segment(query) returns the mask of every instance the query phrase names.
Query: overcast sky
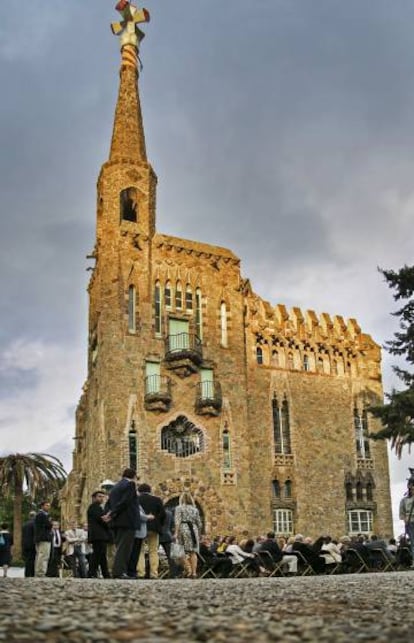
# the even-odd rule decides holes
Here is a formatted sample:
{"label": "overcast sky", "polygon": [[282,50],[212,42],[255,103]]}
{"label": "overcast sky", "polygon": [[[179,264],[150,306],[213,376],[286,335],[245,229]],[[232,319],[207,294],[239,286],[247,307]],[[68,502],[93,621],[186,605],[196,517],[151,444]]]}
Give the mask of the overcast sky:
{"label": "overcast sky", "polygon": [[[413,263],[414,182],[414,2],[397,0],[146,0],[152,18],[140,51],[144,67],[140,83],[148,156],[159,178],[157,224],[160,232],[229,247],[241,258],[243,275],[250,278],[255,291],[273,304],[282,303],[357,318],[363,330],[381,344],[396,331],[396,320],[389,314],[396,306],[376,267],[396,268]],[[70,469],[75,409],[86,373],[88,254],[94,246],[96,180],[102,163],[107,160],[118,84],[119,44],[108,24],[117,18],[114,0],[35,0],[25,3],[0,3],[0,192],[1,196],[0,387],[0,452],[41,451],[57,454]],[[394,506],[404,491],[407,467],[414,457],[390,457]],[[391,372],[392,358],[383,353],[385,388],[395,385]]]}

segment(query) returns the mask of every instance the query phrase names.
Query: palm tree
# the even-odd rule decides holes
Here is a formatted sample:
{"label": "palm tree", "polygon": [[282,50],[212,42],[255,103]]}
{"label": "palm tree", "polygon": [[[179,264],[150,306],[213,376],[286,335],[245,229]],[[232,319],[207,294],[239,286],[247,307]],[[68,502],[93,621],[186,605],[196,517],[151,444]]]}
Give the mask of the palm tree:
{"label": "palm tree", "polygon": [[14,554],[16,558],[21,558],[22,513],[23,493],[28,494],[33,500],[37,492],[41,491],[46,495],[51,494],[59,490],[66,478],[66,472],[60,460],[48,454],[30,453],[26,454],[11,454],[0,458],[0,491],[13,496],[13,520]]}

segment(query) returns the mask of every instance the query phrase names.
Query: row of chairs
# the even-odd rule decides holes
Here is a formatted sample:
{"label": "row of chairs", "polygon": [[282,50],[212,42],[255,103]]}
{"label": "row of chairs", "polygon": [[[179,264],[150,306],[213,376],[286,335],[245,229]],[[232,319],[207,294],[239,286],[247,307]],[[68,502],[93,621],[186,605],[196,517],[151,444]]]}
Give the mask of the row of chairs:
{"label": "row of chairs", "polygon": [[[402,565],[398,559],[389,558],[384,550],[380,548],[371,549],[363,554],[357,549],[349,547],[343,557],[343,561],[325,565],[323,574],[328,575],[344,573],[357,573],[378,572],[399,571],[407,569],[407,565]],[[268,572],[268,577],[283,576],[289,575],[286,563],[282,561],[275,562],[269,552],[263,551],[258,554],[259,562]],[[217,563],[213,561],[208,561],[199,554],[198,578],[221,578],[217,570]],[[233,566],[227,577],[236,578],[250,578],[256,575],[247,561]],[[301,552],[294,552],[298,560],[298,576],[311,576],[317,573]]]}

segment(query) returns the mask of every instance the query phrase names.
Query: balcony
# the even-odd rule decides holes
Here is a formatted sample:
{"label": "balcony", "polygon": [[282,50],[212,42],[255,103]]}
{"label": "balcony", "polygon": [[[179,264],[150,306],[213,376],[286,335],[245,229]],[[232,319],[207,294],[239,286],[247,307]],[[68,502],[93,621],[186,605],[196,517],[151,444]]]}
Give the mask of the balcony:
{"label": "balcony", "polygon": [[165,359],[167,363],[167,368],[172,369],[181,377],[185,377],[193,373],[197,372],[202,360],[202,344],[200,338],[193,333],[182,332],[182,333],[167,336],[165,342]]}
{"label": "balcony", "polygon": [[169,377],[157,375],[152,375],[145,378],[145,395],[144,399],[145,409],[151,411],[156,411],[165,412],[169,410],[172,401],[171,390],[171,382]]}
{"label": "balcony", "polygon": [[201,382],[197,385],[197,389],[195,406],[197,414],[206,415],[211,415],[218,416],[222,407],[222,396],[220,383],[217,381],[205,381]]}

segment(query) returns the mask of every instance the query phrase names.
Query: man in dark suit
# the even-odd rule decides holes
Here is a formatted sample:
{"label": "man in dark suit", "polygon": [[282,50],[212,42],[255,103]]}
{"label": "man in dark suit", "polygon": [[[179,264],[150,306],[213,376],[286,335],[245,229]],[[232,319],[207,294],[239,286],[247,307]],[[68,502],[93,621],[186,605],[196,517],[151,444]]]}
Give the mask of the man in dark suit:
{"label": "man in dark suit", "polygon": [[62,548],[63,537],[61,533],[60,527],[60,523],[57,521],[53,521],[52,526],[52,531],[51,550],[46,576],[51,577],[59,577],[59,571],[61,566]]}
{"label": "man in dark suit", "polygon": [[92,502],[87,510],[88,530],[88,542],[92,544],[93,551],[90,558],[89,573],[89,577],[96,578],[100,567],[103,578],[110,578],[108,569],[107,556],[107,545],[111,538],[108,524],[102,518],[105,512],[103,506],[105,495],[102,491],[95,491],[92,495]]}
{"label": "man in dark suit", "polygon": [[[265,551],[269,553],[271,557],[273,562],[276,563],[281,561],[283,557],[283,553],[278,545],[275,540],[275,532],[268,532],[266,538],[263,542],[262,542],[258,551],[259,553]],[[263,563],[266,567],[266,559],[264,558]]]}
{"label": "man in dark suit", "polygon": [[111,526],[114,532],[114,536],[116,548],[113,566],[113,578],[129,579],[127,572],[130,557],[134,541],[135,530],[139,528],[140,524],[140,519],[136,488],[136,471],[130,468],[124,470],[122,478],[110,491],[108,502],[108,512],[101,518],[105,522],[111,522]]}
{"label": "man in dark suit", "polygon": [[[151,487],[148,483],[143,483],[138,486],[139,498],[139,502],[146,514],[151,514],[155,517],[147,522],[147,541],[149,553],[150,578],[158,578],[158,574],[159,558],[158,554],[159,542],[159,536],[162,530],[166,516],[164,506],[161,498],[151,494]],[[145,578],[145,557],[144,550],[142,547],[138,563],[137,572],[139,578]]]}
{"label": "man in dark suit", "polygon": [[34,524],[36,513],[34,510],[29,513],[29,520],[24,523],[22,529],[22,555],[25,563],[24,576],[27,577],[35,577],[35,563],[36,551],[34,535]]}
{"label": "man in dark suit", "polygon": [[49,515],[50,505],[49,501],[42,501],[40,504],[40,509],[35,518],[34,525],[34,532],[36,547],[35,574],[36,577],[44,577],[46,574],[48,564],[50,556],[52,535],[52,521]]}

